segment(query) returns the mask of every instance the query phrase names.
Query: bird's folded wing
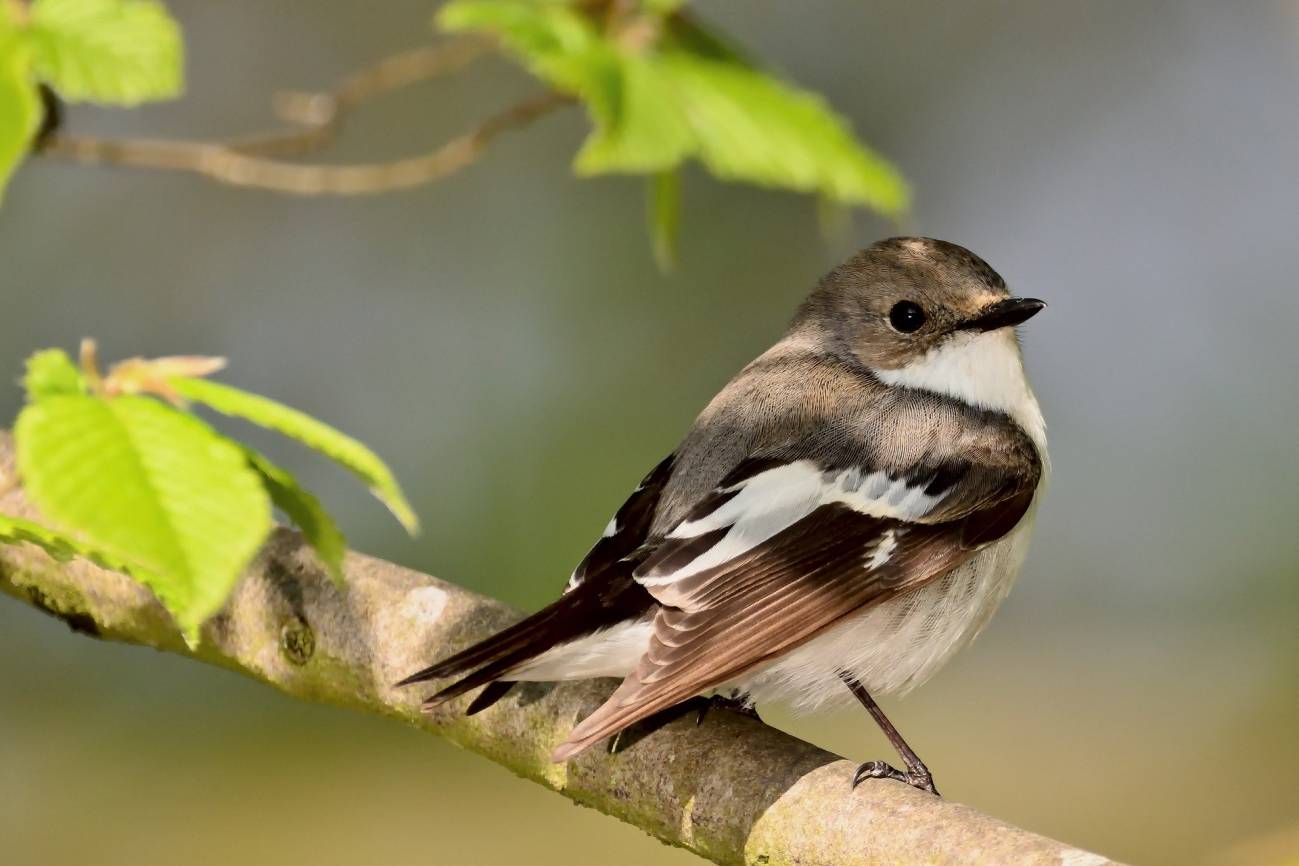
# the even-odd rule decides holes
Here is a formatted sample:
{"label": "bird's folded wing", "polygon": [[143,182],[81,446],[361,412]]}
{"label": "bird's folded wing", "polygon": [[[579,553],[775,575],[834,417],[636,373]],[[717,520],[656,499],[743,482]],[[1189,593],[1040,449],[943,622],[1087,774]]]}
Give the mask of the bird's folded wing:
{"label": "bird's folded wing", "polygon": [[1038,477],[1036,465],[1013,472],[967,463],[920,467],[901,476],[860,467],[828,468],[811,459],[788,461],[767,458],[746,461],[693,510],[636,569],[635,577],[664,607],[655,615],[651,644],[637,669],[603,706],[577,726],[553,757],[559,761],[636,721],[769,662],[861,608],[923,584],[945,573],[1012,528],[1029,508]]}
{"label": "bird's folded wing", "polygon": [[457,675],[462,677],[427,700],[428,705],[453,698],[487,682],[493,684],[470,705],[469,714],[477,713],[503,697],[510,686],[509,680],[497,680],[516,667],[554,647],[618,625],[625,620],[634,621],[649,615],[655,600],[631,579],[635,566],[643,557],[636,552],[644,545],[661,493],[671,474],[674,458],[670,455],[658,464],[641,482],[611,520],[605,532],[575,570],[561,598],[523,620],[400,681],[399,686]]}
{"label": "bird's folded wing", "polygon": [[647,474],[609,522],[603,534],[572,573],[565,590],[570,591],[590,579],[596,578],[627,558],[645,543],[664,487],[671,475],[674,463],[674,455],[669,455]]}

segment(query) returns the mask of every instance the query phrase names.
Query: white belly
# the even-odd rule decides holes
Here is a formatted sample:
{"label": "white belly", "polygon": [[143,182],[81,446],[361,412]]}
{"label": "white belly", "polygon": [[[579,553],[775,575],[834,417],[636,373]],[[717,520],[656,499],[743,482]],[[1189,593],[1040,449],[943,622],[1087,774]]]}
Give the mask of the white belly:
{"label": "white belly", "polygon": [[926,681],[956,652],[971,642],[980,632],[1010,590],[1027,552],[1032,526],[1031,512],[1011,533],[941,579],[857,614],[751,675],[716,691],[724,693],[732,687],[748,692],[757,705],[776,699],[802,709],[813,709],[830,703],[851,701],[852,696],[839,677],[840,670],[852,673],[872,694],[901,693]]}

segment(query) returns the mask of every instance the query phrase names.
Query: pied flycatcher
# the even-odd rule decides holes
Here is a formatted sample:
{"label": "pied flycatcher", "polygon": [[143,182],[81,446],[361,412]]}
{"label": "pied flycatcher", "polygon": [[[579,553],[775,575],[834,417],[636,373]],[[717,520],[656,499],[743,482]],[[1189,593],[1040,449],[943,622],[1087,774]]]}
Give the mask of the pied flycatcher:
{"label": "pied flycatcher", "polygon": [[1025,555],[1037,497],[1047,472],[1044,420],[1025,376],[1015,328],[1043,308],[1043,301],[1010,296],[1002,277],[960,245],[924,238],[892,238],[866,249],[826,276],[806,300],[781,340],[741,371],[705,408],[676,450],[651,471],[614,516],[557,601],[513,626],[406,679],[405,684],[452,676],[460,677],[427,700],[426,708],[487,684],[468,710],[475,713],[501,698],[514,681],[620,677],[623,683],[554,750],[553,761],[564,761],[596,742],[703,694],[728,695],[745,707],[778,698],[809,708],[852,694],[864,705],[899,751],[906,771],[875,760],[860,767],[854,780],[891,777],[937,794],[931,775],[870,696],[900,692],[923,682],[982,629],[1010,588]]}

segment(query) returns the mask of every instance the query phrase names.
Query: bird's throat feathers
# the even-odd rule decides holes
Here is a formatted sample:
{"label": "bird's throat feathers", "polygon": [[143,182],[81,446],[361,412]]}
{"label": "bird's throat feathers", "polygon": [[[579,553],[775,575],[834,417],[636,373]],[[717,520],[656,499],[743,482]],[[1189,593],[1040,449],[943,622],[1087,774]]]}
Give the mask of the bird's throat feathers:
{"label": "bird's throat feathers", "polygon": [[882,382],[890,386],[912,388],[951,397],[977,408],[1001,412],[1007,415],[1025,431],[1040,451],[1045,453],[1045,423],[1039,406],[1026,377],[1018,341],[1013,330],[1006,328],[991,332],[957,333],[921,356],[896,369],[873,369],[872,373]]}

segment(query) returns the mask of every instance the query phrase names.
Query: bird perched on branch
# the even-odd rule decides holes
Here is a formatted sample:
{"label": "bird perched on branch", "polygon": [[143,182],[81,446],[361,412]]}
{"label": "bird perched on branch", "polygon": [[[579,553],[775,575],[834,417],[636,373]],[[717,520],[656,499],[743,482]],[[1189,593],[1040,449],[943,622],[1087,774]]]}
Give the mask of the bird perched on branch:
{"label": "bird perched on branch", "polygon": [[555,603],[487,639],[408,678],[404,683],[459,677],[427,700],[426,708],[486,685],[469,709],[474,713],[500,698],[514,681],[621,677],[622,685],[553,751],[560,762],[629,727],[705,694],[737,696],[744,706],[781,699],[809,709],[851,694],[867,708],[901,755],[905,771],[876,760],[860,766],[855,779],[890,777],[937,794],[931,774],[870,696],[901,692],[925,680],[981,630],[1009,590],[1025,556],[1036,500],[1046,475],[1045,424],[1025,375],[1015,328],[1046,306],[1037,299],[1012,297],[1000,275],[960,245],[926,238],[893,238],[872,245],[827,275],[804,302],[781,340],[742,370],[706,407],[675,450],[648,474],[615,515]]}

